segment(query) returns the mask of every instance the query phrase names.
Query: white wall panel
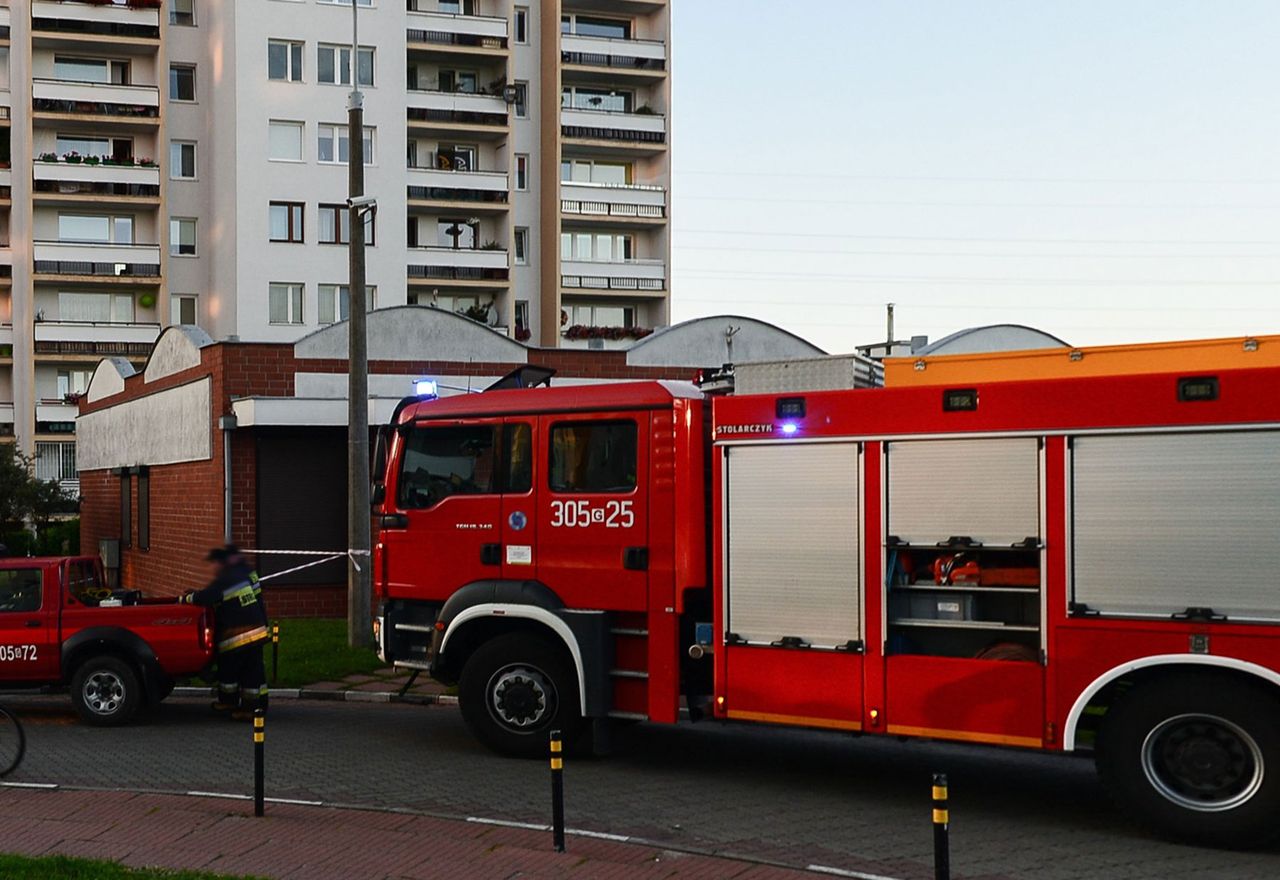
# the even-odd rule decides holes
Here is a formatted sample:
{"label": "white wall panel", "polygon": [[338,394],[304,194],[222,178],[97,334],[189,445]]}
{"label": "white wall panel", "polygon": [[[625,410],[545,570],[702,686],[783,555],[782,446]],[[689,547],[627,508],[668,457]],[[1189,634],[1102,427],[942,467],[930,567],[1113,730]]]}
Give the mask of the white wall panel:
{"label": "white wall panel", "polygon": [[103,409],[77,418],[77,467],[82,471],[141,465],[159,465],[190,461],[208,460],[212,454],[211,381],[207,378]]}

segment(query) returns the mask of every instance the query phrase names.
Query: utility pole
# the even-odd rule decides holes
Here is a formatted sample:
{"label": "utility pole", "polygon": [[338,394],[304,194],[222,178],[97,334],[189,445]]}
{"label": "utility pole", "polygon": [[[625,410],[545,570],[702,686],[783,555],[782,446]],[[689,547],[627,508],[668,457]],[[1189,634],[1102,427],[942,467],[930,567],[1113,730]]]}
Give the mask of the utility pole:
{"label": "utility pole", "polygon": [[361,199],[364,194],[363,99],[359,83],[358,0],[351,0],[353,29],[350,59],[350,77],[348,150],[349,182],[349,348],[348,425],[349,429],[348,546],[351,553],[348,559],[348,641],[351,646],[369,646],[372,642],[371,602],[370,463],[369,457],[366,268],[364,213],[373,208]]}

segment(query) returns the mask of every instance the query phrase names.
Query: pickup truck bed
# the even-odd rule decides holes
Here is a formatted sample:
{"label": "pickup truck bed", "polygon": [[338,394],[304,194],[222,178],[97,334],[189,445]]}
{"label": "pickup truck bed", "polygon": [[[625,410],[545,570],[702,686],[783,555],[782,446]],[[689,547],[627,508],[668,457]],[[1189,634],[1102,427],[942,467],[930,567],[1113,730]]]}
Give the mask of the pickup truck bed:
{"label": "pickup truck bed", "polygon": [[93,725],[121,724],[131,719],[142,707],[162,700],[171,692],[175,679],[204,672],[212,658],[212,626],[207,611],[171,600],[144,598],[139,592],[112,590],[106,587],[98,560],[89,557],[0,558],[0,688],[68,687],[79,716]]}

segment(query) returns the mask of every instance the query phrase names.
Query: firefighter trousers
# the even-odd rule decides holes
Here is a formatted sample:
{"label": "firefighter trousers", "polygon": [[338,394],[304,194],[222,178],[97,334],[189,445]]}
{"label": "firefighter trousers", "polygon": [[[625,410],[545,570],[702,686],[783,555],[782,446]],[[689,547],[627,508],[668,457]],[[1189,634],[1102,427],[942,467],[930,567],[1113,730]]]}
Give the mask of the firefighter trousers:
{"label": "firefighter trousers", "polygon": [[257,708],[267,709],[267,690],[263,652],[265,642],[259,642],[219,653],[217,662],[218,702],[225,706],[251,711]]}

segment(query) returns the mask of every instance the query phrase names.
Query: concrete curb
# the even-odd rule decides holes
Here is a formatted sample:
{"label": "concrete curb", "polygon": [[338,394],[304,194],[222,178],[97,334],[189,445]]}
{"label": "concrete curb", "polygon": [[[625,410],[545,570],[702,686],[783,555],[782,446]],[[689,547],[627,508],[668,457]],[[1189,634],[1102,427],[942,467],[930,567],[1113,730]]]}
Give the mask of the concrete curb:
{"label": "concrete curb", "polygon": [[[362,703],[395,703],[415,705],[428,705],[457,706],[458,700],[457,696],[426,694],[406,694],[402,696],[394,691],[321,690],[308,688],[273,688],[269,690],[269,698]],[[175,687],[171,695],[181,697],[213,697],[217,694],[215,688],[193,687]]]}

